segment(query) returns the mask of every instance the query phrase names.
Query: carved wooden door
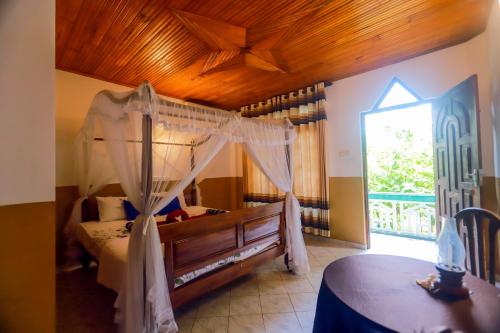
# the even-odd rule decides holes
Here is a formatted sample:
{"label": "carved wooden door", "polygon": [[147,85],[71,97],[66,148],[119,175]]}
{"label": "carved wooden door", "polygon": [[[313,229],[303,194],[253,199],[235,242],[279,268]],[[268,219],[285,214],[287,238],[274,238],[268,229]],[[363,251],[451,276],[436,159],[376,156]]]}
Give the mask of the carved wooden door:
{"label": "carved wooden door", "polygon": [[438,231],[440,227],[440,216],[451,217],[464,208],[469,207],[480,207],[480,179],[481,157],[479,137],[478,114],[479,110],[477,92],[477,76],[474,75],[458,85],[439,98],[434,101],[432,106],[433,118],[434,162],[436,182],[436,207],[438,218]]}

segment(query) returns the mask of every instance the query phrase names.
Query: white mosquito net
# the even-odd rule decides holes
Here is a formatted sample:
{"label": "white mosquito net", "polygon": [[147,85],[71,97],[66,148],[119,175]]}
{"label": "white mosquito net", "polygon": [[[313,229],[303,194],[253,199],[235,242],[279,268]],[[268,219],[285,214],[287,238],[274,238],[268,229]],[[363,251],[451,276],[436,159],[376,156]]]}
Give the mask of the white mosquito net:
{"label": "white mosquito net", "polygon": [[291,268],[298,274],[308,273],[309,265],[301,229],[300,206],[292,191],[291,146],[296,136],[293,126],[288,120],[260,120],[239,117],[237,113],[180,104],[162,99],[157,96],[150,84],[146,82],[133,91],[125,93],[101,92],[95,96],[77,141],[75,150],[79,183],[80,198],[75,203],[67,229],[69,235],[81,221],[81,203],[88,196],[97,192],[106,185],[118,180],[128,198],[140,213],[135,222],[130,237],[128,249],[128,260],[122,287],[115,305],[117,309],[116,318],[121,330],[128,333],[147,332],[177,332],[177,327],[173,315],[166,278],[158,229],[153,216],[181,192],[222,148],[226,142],[240,142],[256,164],[276,186],[287,193],[285,206],[286,226],[286,250]]}

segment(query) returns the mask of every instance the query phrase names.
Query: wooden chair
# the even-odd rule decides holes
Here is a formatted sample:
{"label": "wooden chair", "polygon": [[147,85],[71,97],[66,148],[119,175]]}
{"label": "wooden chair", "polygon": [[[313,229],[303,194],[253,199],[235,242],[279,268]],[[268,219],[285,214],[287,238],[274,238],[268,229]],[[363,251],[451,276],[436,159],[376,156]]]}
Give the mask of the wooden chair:
{"label": "wooden chair", "polygon": [[[488,265],[489,269],[488,279],[491,284],[495,285],[496,261],[497,234],[500,229],[500,217],[493,213],[484,209],[471,207],[462,210],[455,215],[457,222],[457,228],[466,248],[468,267],[472,274],[486,280],[485,254],[484,256],[485,242],[485,228],[487,228]],[[478,259],[476,264],[476,253]]]}

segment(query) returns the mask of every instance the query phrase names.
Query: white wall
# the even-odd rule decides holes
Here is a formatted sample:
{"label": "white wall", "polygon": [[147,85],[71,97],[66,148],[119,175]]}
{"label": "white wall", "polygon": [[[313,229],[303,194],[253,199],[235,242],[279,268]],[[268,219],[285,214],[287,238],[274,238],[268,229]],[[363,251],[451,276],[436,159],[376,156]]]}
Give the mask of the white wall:
{"label": "white wall", "polygon": [[200,181],[206,178],[233,177],[242,177],[242,149],[240,144],[232,143],[227,143],[219,153],[211,160],[207,166],[196,178]]}
{"label": "white wall", "polygon": [[494,128],[494,135],[495,167],[495,176],[500,178],[500,6],[499,2],[495,2],[492,9],[486,33],[488,38],[489,65],[491,80],[491,105]]}
{"label": "white wall", "polygon": [[54,110],[54,38],[55,10],[53,1],[8,0],[0,2],[0,173],[0,206],[20,203],[53,201],[55,197],[55,156],[54,135],[55,131]]}
{"label": "white wall", "polygon": [[[100,91],[106,89],[114,91],[126,91],[131,90],[131,88],[71,73],[58,70],[56,72],[56,147],[57,169],[56,186],[63,186],[77,185],[73,159],[73,145],[75,138],[83,123],[86,114],[94,96]],[[214,158],[200,175],[203,178],[228,177],[241,176],[241,159],[236,159],[238,148],[234,145],[226,145],[218,155]],[[172,98],[169,99],[183,102]]]}
{"label": "white wall", "polygon": [[488,66],[487,45],[487,38],[485,34],[481,34],[468,42],[452,47],[388,66],[334,82],[326,91],[327,104],[326,109],[328,118],[329,172],[329,177],[362,177],[362,164],[360,118],[360,112],[369,111],[381,95],[387,85],[395,75],[399,78],[423,98],[430,98],[439,96],[471,75],[478,74],[479,88],[482,156],[483,168],[487,177],[493,175],[493,159],[492,154],[493,148],[490,88],[490,78]]}
{"label": "white wall", "polygon": [[[370,110],[392,78],[396,76],[407,84],[423,98],[430,98],[439,96],[473,74],[478,74],[479,87],[482,157],[483,167],[486,176],[494,175],[493,142],[490,88],[490,73],[488,59],[488,37],[486,32],[465,43],[338,81],[326,90],[327,100],[329,173],[329,177],[362,177],[361,135],[360,130],[360,112]],[[72,144],[94,95],[102,89],[122,91],[130,88],[62,71],[56,71],[57,125],[57,186],[76,185],[72,162]],[[241,176],[240,149],[234,145],[227,145],[199,177],[203,178]]]}

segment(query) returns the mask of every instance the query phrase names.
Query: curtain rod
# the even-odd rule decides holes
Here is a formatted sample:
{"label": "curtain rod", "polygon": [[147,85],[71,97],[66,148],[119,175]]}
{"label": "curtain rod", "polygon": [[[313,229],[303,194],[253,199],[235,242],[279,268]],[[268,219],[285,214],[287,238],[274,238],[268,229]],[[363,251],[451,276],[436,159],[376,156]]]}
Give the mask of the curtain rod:
{"label": "curtain rod", "polygon": [[[175,101],[171,100],[159,95],[156,95],[158,101],[160,105],[185,109],[189,108],[198,111],[221,112],[232,112],[227,110],[197,104],[179,100],[180,101]],[[132,98],[136,97],[140,98],[138,90],[134,90],[125,96],[121,97],[114,96],[113,92],[109,90],[104,90],[99,93],[104,95],[117,104],[123,104],[128,102]],[[148,85],[147,87],[148,97],[151,104],[152,100],[152,95],[150,86]]]}
{"label": "curtain rod", "polygon": [[[164,145],[181,146],[185,146],[190,147],[197,146],[193,143],[188,144],[178,143],[160,142],[159,142],[153,141],[152,144]],[[142,140],[126,140],[126,142],[131,143],[142,143]],[[107,141],[103,138],[96,137],[95,139],[94,137],[94,141]]]}

